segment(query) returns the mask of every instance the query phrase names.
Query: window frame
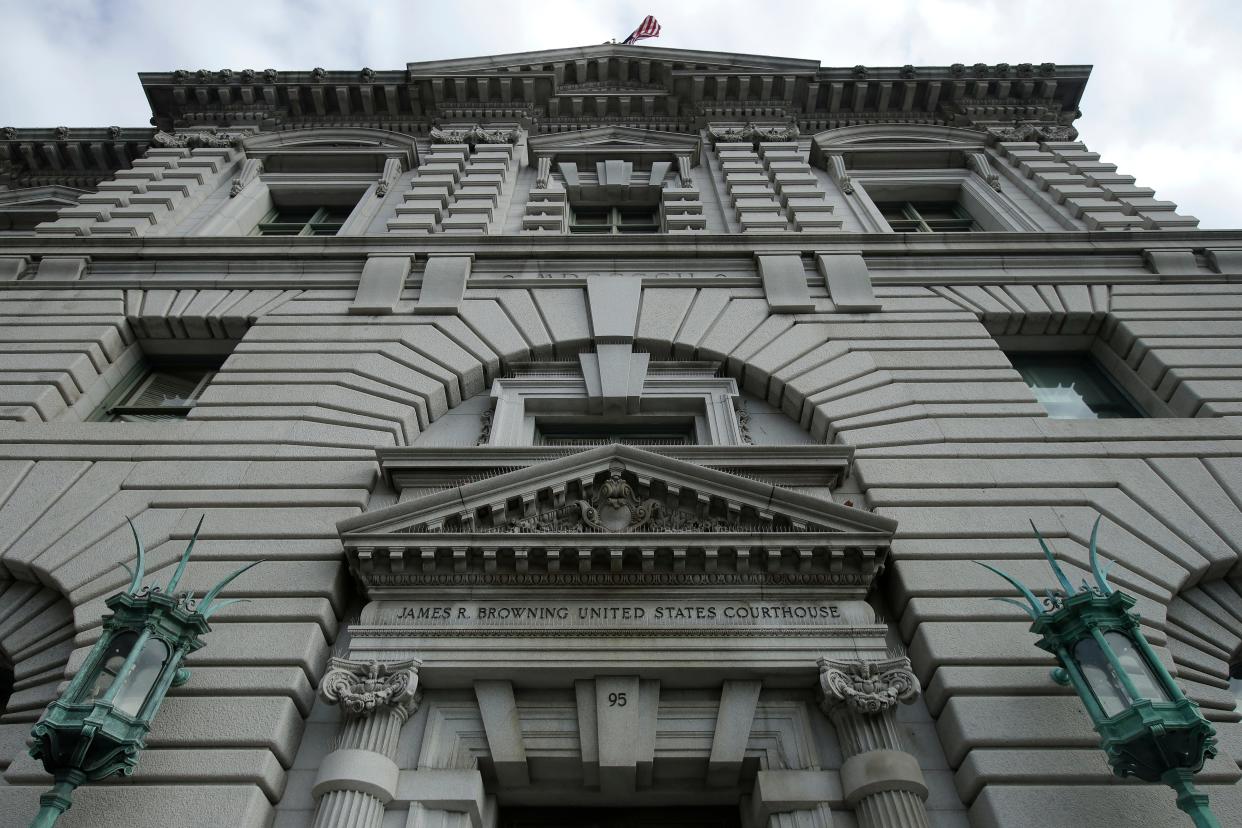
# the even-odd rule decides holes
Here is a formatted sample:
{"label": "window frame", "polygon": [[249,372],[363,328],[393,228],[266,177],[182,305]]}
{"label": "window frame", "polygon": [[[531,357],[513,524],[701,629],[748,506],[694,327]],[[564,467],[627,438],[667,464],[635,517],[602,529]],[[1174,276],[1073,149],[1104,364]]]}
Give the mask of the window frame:
{"label": "window frame", "polygon": [[[1079,350],[1031,350],[1005,349],[1005,356],[1051,419],[1064,420],[1083,420],[1146,419],[1150,417],[1143,408],[1089,351]],[[1096,416],[1068,416],[1056,414],[1039,392],[1048,387],[1034,385],[1028,373],[1033,366],[1021,366],[1041,358],[1049,363],[1062,362],[1061,366],[1046,365],[1045,369],[1063,371],[1076,370],[1081,373],[1081,380],[1092,384],[1108,398],[1103,405],[1089,403],[1082,393],[1078,392],[1079,404]]]}
{"label": "window frame", "polygon": [[856,215],[866,232],[895,234],[878,205],[893,202],[957,202],[979,227],[978,232],[1043,232],[1043,228],[1027,215],[1010,199],[992,189],[972,170],[950,168],[946,169],[850,170],[850,176],[858,198],[849,201],[856,209]]}
{"label": "window frame", "polygon": [[[942,233],[947,232],[978,232],[982,229],[977,221],[959,202],[953,201],[878,201],[874,203],[894,232]],[[886,207],[899,209],[904,218],[895,220],[912,225],[912,229],[899,229],[893,225],[894,220],[886,214]],[[929,207],[946,207],[953,215],[953,219],[937,219],[929,218]],[[938,225],[948,222],[969,225],[962,229],[944,229]]]}
{"label": "window frame", "polygon": [[[626,211],[632,213],[641,211],[645,216],[649,214],[645,206],[629,206],[618,204],[605,205],[575,204],[571,202],[569,206],[569,214],[568,229],[570,234],[618,235],[639,234],[657,234],[663,231],[660,212],[658,205],[649,213],[652,221],[648,222],[627,224],[624,220]],[[607,211],[607,220],[600,224],[580,224],[576,220],[583,211]]]}
{"label": "window frame", "polygon": [[[253,235],[265,236],[297,237],[302,236],[337,236],[348,221],[354,208],[334,208],[331,204],[310,208],[314,211],[305,222],[283,222],[275,221],[281,214],[295,208],[273,205],[263,220],[257,223]],[[272,228],[283,228],[296,229],[296,232],[275,232]],[[340,219],[329,220],[335,210]],[[326,228],[333,228],[331,232],[319,232]]]}
{"label": "window frame", "polygon": [[[144,361],[130,370],[103,400],[89,419],[98,422],[145,422],[174,421],[184,419],[196,406],[198,400],[218,372],[218,367],[204,364],[179,366],[157,365]],[[151,406],[126,404],[126,401],[139,398],[151,385],[161,373],[167,374],[197,372],[201,370],[202,374],[190,393],[184,398],[188,404]],[[129,420],[124,417],[137,417],[142,419]]]}

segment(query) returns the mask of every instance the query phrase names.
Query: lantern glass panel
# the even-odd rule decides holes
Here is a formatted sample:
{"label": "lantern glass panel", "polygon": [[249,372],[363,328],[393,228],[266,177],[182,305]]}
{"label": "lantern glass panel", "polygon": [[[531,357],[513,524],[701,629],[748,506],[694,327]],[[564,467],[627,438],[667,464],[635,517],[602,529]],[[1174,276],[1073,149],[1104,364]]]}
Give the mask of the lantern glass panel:
{"label": "lantern glass panel", "polygon": [[1105,640],[1114,652],[1130,680],[1141,697],[1156,702],[1169,702],[1171,699],[1149,664],[1129,636],[1117,631],[1111,631],[1104,634]]}
{"label": "lantern glass panel", "polygon": [[93,699],[102,697],[111,686],[133,647],[138,637],[137,632],[127,631],[115,635],[111,640],[99,663],[100,665],[94,683],[89,691],[88,698]]}
{"label": "lantern glass panel", "polygon": [[1119,678],[1103,652],[1094,638],[1083,638],[1074,647],[1074,657],[1078,662],[1083,675],[1100,704],[1106,717],[1110,718],[1123,712],[1129,707],[1130,701]]}
{"label": "lantern glass panel", "polygon": [[115,708],[131,716],[137,716],[150,692],[158,679],[169,654],[168,646],[159,639],[149,638],[140,653],[133,669],[127,677],[114,699]]}

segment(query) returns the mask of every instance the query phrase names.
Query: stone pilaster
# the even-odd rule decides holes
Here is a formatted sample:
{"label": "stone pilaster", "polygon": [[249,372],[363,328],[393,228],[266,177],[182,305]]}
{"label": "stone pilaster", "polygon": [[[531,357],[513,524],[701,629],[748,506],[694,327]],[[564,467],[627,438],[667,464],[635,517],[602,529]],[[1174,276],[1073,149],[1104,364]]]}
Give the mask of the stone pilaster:
{"label": "stone pilaster", "polygon": [[860,828],[926,828],[929,824],[924,804],[928,790],[915,757],[905,751],[896,725],[895,708],[899,702],[912,703],[921,689],[906,657],[877,661],[852,661],[820,660],[821,705],[835,727],[845,760],[841,772],[844,796],[854,811]]}
{"label": "stone pilaster", "polygon": [[322,762],[312,792],[320,800],[312,828],[381,828],[386,804],[394,797],[399,768],[395,761],[400,730],[419,702],[417,660],[386,663],[333,658],[320,689],[320,696],[329,703],[341,705],[343,719],[334,750]]}

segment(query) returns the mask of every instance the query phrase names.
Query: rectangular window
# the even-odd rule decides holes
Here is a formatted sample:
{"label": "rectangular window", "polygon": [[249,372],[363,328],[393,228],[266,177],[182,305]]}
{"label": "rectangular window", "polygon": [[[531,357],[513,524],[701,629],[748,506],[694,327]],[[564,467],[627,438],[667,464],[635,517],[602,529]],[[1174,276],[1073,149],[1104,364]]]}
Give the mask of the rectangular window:
{"label": "rectangular window", "polygon": [[978,224],[962,206],[955,202],[947,201],[895,201],[891,202],[877,202],[876,205],[891,228],[895,232],[913,232],[930,233],[953,232],[975,232],[981,229]]}
{"label": "rectangular window", "polygon": [[617,422],[551,421],[537,417],[534,444],[550,446],[592,446],[618,443],[628,445],[651,446],[692,445],[696,443],[693,420],[671,420],[667,418],[647,418],[649,422],[643,422],[641,417],[634,417],[639,421]]}
{"label": "rectangular window", "polygon": [[302,206],[298,207],[276,207],[257,225],[255,234],[267,236],[327,236],[336,235],[341,229],[352,211],[352,207],[329,206],[325,207]]}
{"label": "rectangular window", "polygon": [[197,400],[216,372],[215,368],[203,367],[153,369],[146,364],[131,373],[114,391],[92,419],[116,422],[138,422],[174,420],[185,418],[196,404]]}
{"label": "rectangular window", "polygon": [[629,233],[659,233],[660,227],[658,211],[642,208],[594,207],[575,207],[571,209],[570,226],[570,233],[624,234]]}
{"label": "rectangular window", "polygon": [[1068,419],[1137,418],[1144,416],[1134,403],[1095,363],[1088,355],[1078,353],[1028,352],[1007,354],[1012,364],[1031,388],[1039,402],[1046,408],[1051,418]]}

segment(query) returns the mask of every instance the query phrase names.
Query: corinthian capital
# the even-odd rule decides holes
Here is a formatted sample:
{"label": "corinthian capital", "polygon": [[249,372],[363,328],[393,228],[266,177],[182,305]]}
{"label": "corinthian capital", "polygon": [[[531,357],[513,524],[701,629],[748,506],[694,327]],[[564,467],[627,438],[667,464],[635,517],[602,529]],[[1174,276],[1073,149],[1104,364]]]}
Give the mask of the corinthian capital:
{"label": "corinthian capital", "polygon": [[359,661],[337,658],[332,658],[320,688],[320,696],[330,704],[339,704],[347,714],[358,716],[370,716],[381,710],[391,710],[407,717],[417,706],[419,697],[417,690],[419,660],[413,659],[397,662]]}
{"label": "corinthian capital", "polygon": [[875,715],[892,709],[899,702],[912,703],[921,691],[920,683],[911,670],[908,657],[899,657],[885,660],[871,661],[840,661],[824,658],[819,660],[823,710],[829,713],[841,707],[854,714]]}

